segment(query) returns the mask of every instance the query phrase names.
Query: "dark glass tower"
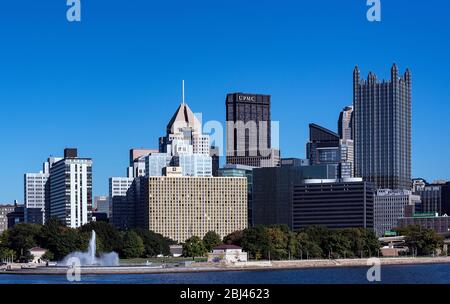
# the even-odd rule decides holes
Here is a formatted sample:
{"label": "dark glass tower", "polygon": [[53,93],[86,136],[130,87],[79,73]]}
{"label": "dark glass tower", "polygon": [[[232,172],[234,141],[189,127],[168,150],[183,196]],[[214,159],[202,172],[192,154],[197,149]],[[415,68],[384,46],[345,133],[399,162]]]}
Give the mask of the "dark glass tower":
{"label": "dark glass tower", "polygon": [[258,167],[270,167],[279,166],[279,151],[271,148],[271,113],[270,109],[271,99],[271,95],[251,94],[237,93],[227,94],[226,103],[227,141],[227,164],[237,164]]}
{"label": "dark glass tower", "polygon": [[355,67],[353,75],[353,87],[354,119],[353,130],[355,145],[355,175],[363,178],[367,181],[374,182],[377,188],[392,189],[411,189],[411,72],[407,69],[403,76],[399,77],[397,67],[394,63],[391,70],[391,80],[379,82],[373,72],[369,73],[367,80],[361,80],[359,68]]}

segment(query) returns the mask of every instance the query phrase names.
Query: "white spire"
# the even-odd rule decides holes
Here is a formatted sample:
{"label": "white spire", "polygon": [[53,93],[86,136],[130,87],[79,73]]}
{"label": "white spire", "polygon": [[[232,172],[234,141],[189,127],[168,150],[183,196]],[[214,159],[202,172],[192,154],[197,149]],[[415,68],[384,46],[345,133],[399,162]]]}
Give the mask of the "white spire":
{"label": "white spire", "polygon": [[184,106],[185,102],[185,93],[184,80],[182,80],[182,103]]}

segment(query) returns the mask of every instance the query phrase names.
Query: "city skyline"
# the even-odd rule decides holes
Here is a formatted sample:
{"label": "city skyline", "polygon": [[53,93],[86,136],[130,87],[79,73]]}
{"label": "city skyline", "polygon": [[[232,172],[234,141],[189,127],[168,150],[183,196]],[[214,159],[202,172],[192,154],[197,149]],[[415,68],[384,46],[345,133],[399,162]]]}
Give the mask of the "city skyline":
{"label": "city skyline", "polygon": [[[429,152],[439,148],[445,156],[450,150],[447,143],[441,143],[440,138],[450,130],[445,121],[450,93],[445,86],[449,79],[444,72],[450,68],[446,56],[450,51],[449,43],[438,38],[447,35],[450,27],[445,19],[445,7],[428,15],[428,5],[413,4],[403,1],[383,5],[383,21],[379,24],[369,24],[365,18],[365,0],[359,5],[328,2],[330,11],[323,11],[321,4],[288,4],[289,10],[275,8],[274,16],[254,27],[252,22],[269,15],[271,6],[266,3],[261,3],[254,16],[246,16],[254,7],[250,4],[240,4],[232,17],[241,20],[240,26],[221,21],[236,3],[223,4],[223,12],[219,12],[217,4],[189,3],[174,11],[176,24],[162,31],[166,22],[160,15],[153,19],[153,14],[168,15],[168,3],[153,6],[148,19],[138,13],[136,22],[127,23],[126,28],[120,28],[110,20],[96,20],[96,15],[104,13],[105,1],[86,6],[84,20],[79,25],[67,24],[58,9],[46,3],[34,4],[30,1],[25,8],[18,4],[6,4],[12,14],[0,17],[0,23],[6,47],[2,52],[0,80],[0,98],[3,104],[0,121],[1,139],[6,148],[0,152],[0,157],[6,160],[0,178],[3,186],[0,192],[0,203],[23,202],[23,173],[40,171],[40,164],[51,155],[56,155],[65,147],[78,147],[81,154],[93,158],[94,195],[108,194],[108,177],[124,175],[123,169],[127,163],[127,151],[133,147],[157,148],[157,137],[164,132],[165,123],[181,100],[180,81],[186,79],[186,101],[195,111],[204,113],[203,120],[225,120],[223,101],[228,92],[248,92],[272,95],[272,119],[280,122],[280,147],[283,157],[305,157],[304,146],[308,139],[308,123],[316,123],[335,131],[339,114],[344,107],[352,104],[352,71],[355,65],[359,66],[365,78],[369,71],[376,73],[378,78],[389,79],[387,68],[395,62],[401,71],[409,67],[413,73],[412,120],[412,176],[429,179],[449,179],[450,164],[435,157],[429,157]],[[130,20],[137,14],[133,5],[124,3],[118,8],[109,8],[108,13],[117,18],[121,9]],[[201,4],[214,8],[206,23],[212,23],[210,30],[203,30]],[[192,40],[199,42],[191,49],[161,55],[180,43],[186,43]],[[233,37],[239,47],[220,49]],[[140,37],[150,37],[136,42],[125,37],[131,32]],[[48,31],[47,44],[40,44],[40,31]],[[326,51],[307,47],[308,43],[328,46]],[[413,20],[418,13],[425,19],[419,28]],[[189,31],[183,37],[175,32],[185,25]],[[266,48],[252,45],[265,39],[269,42]],[[330,13],[337,5],[343,8],[337,16]],[[19,12],[31,18],[16,18]],[[192,12],[188,19],[182,11]],[[308,32],[300,29],[308,23]],[[119,64],[112,69],[110,65],[113,61]],[[403,36],[395,34],[400,30],[405,31]],[[71,113],[74,105],[81,109]],[[322,42],[311,36],[321,36]],[[406,40],[409,52],[404,52]],[[351,40],[357,34],[357,43]],[[100,37],[98,43],[92,38]]]}

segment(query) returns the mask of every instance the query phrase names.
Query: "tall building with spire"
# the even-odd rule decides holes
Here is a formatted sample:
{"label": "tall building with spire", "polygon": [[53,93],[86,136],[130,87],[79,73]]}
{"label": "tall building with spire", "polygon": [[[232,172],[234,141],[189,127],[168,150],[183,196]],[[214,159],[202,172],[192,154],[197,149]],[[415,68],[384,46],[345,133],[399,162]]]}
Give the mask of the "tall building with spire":
{"label": "tall building with spire", "polygon": [[400,77],[397,66],[394,64],[391,69],[391,80],[379,81],[374,73],[370,72],[367,79],[361,79],[359,67],[355,67],[353,74],[353,98],[354,114],[353,134],[355,146],[355,175],[362,177],[366,180],[374,182],[378,189],[411,189],[411,93],[412,89],[411,76],[409,69]]}
{"label": "tall building with spire", "polygon": [[149,154],[146,158],[146,176],[163,176],[163,168],[171,166],[181,167],[183,176],[212,176],[212,159],[210,155],[210,140],[209,135],[202,134],[202,125],[200,120],[185,102],[184,91],[184,80],[183,83],[183,93],[182,102],[173,115],[166,127],[166,135],[159,138],[159,152]]}

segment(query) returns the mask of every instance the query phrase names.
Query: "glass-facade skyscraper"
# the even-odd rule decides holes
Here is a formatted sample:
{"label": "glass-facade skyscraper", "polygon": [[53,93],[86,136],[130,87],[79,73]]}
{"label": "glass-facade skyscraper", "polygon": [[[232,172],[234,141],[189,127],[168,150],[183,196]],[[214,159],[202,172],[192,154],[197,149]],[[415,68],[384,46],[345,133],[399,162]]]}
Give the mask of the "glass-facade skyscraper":
{"label": "glass-facade skyscraper", "polygon": [[367,80],[361,79],[359,68],[355,67],[353,74],[353,87],[354,119],[353,130],[355,149],[355,175],[362,177],[367,181],[374,182],[378,189],[411,189],[411,72],[407,69],[403,76],[399,76],[397,67],[394,63],[391,70],[391,81],[378,81],[376,75],[370,71]]}

